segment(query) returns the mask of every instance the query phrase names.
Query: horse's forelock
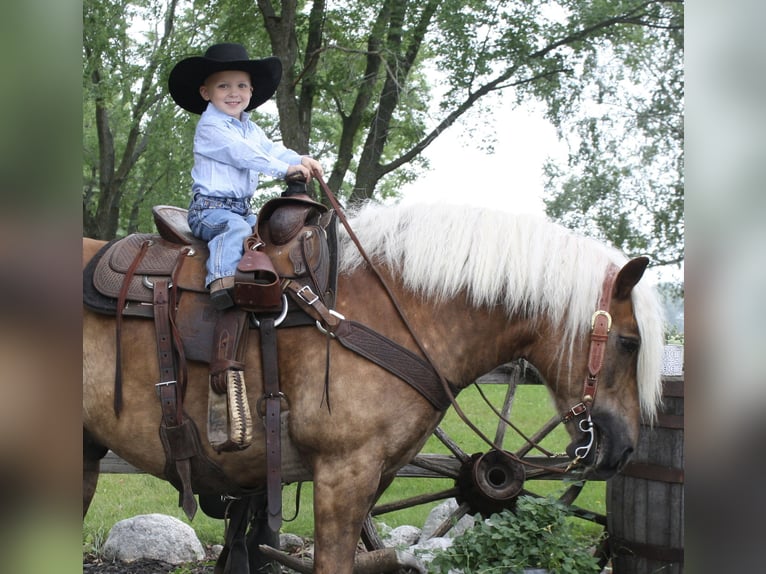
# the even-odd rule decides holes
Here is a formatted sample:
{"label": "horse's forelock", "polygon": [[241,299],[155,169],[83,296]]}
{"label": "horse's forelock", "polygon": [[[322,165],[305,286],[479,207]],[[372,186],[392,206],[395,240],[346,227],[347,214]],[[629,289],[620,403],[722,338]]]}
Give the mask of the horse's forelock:
{"label": "horse's forelock", "polygon": [[[590,238],[580,236],[541,216],[445,204],[393,205],[389,206],[367,203],[354,210],[350,219],[351,226],[370,257],[399,273],[408,288],[426,297],[440,300],[451,298],[464,289],[473,305],[501,305],[509,315],[519,312],[549,317],[564,328],[561,356],[570,359],[574,340],[590,328],[589,322],[598,300],[605,271],[610,262],[621,266],[627,261],[623,254]],[[634,290],[634,307],[643,342],[638,360],[638,378],[642,411],[647,418],[653,419],[660,392],[659,367],[661,360],[663,326],[660,307],[653,289],[639,283]],[[341,270],[349,271],[363,263],[362,257],[344,234],[341,246]]]}

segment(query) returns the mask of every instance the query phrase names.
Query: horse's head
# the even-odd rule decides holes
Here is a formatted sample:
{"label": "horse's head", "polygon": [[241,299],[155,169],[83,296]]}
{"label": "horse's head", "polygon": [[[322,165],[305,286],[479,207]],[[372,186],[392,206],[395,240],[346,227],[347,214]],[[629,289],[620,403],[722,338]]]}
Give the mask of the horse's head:
{"label": "horse's head", "polygon": [[[641,416],[653,419],[660,391],[659,362],[658,358],[661,351],[661,314],[654,298],[645,290],[635,289],[649,261],[644,257],[631,260],[618,271],[616,267],[605,278],[599,303],[590,324],[572,343],[569,373],[569,385],[559,384],[553,390],[556,403],[562,414],[572,441],[567,448],[567,454],[584,465],[590,478],[606,479],[618,472],[630,457],[637,443]],[[641,307],[644,314],[654,314],[650,317],[638,315],[636,307]]]}

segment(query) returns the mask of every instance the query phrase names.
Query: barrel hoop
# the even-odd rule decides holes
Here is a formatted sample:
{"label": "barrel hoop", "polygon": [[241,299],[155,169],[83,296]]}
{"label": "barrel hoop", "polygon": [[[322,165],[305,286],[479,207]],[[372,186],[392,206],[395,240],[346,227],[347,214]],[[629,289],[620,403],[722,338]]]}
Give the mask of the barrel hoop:
{"label": "barrel hoop", "polygon": [[661,413],[657,415],[657,422],[654,427],[676,430],[684,430],[684,415],[679,415],[665,414]]}
{"label": "barrel hoop", "polygon": [[684,382],[683,377],[664,377],[662,381],[662,397],[669,397],[684,398]]}
{"label": "barrel hoop", "polygon": [[651,560],[655,560],[683,564],[684,560],[684,549],[667,547],[658,545],[625,540],[626,539],[610,537],[609,540],[611,551],[613,555],[636,555]]}
{"label": "barrel hoop", "polygon": [[638,462],[629,462],[620,472],[621,475],[630,477],[669,483],[684,484],[684,470],[655,464]]}

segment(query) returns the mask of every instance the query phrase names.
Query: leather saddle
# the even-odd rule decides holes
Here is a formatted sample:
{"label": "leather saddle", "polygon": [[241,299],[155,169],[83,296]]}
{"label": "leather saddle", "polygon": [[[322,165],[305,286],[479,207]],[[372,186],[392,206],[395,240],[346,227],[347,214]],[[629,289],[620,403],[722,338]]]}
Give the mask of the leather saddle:
{"label": "leather saddle", "polygon": [[[126,289],[120,312],[124,316],[153,317],[153,286],[159,280],[167,280],[176,293],[178,307],[176,319],[187,358],[210,363],[213,333],[218,313],[210,303],[205,283],[206,263],[209,253],[206,242],[194,237],[186,220],[187,210],[176,206],[157,205],[152,210],[158,234],[136,233],[107,244],[86,267],[84,278],[84,303],[91,310],[106,314],[116,314],[121,292]],[[337,279],[337,225],[333,211],[306,197],[286,197],[273,199],[265,204],[259,212],[257,225],[251,238],[258,247],[254,251],[268,258],[267,266],[275,274],[268,284],[275,283],[279,292],[278,305],[287,305],[283,326],[313,325],[315,320],[304,313],[290,297],[282,298],[283,288],[288,282],[296,283],[324,301],[329,309],[334,305]],[[250,277],[259,288],[263,286],[263,272],[256,270]],[[251,300],[252,306],[241,306],[246,310],[260,311],[265,307],[260,302]],[[247,281],[247,273],[238,274],[238,280]]]}

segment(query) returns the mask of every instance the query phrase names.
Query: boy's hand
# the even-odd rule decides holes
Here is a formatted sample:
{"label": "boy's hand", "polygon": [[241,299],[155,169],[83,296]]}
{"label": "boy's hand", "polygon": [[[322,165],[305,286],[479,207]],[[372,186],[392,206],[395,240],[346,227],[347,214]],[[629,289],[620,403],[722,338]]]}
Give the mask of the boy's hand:
{"label": "boy's hand", "polygon": [[[323,171],[322,167],[318,161],[312,158],[307,156],[303,156],[301,160],[301,165],[309,170],[309,171],[312,176],[321,177],[323,176]],[[310,177],[307,181],[310,181]]]}
{"label": "boy's hand", "polygon": [[285,177],[286,180],[292,179],[299,174],[303,180],[307,183],[311,180],[311,171],[305,166],[301,164],[296,165],[290,165],[287,170]]}

